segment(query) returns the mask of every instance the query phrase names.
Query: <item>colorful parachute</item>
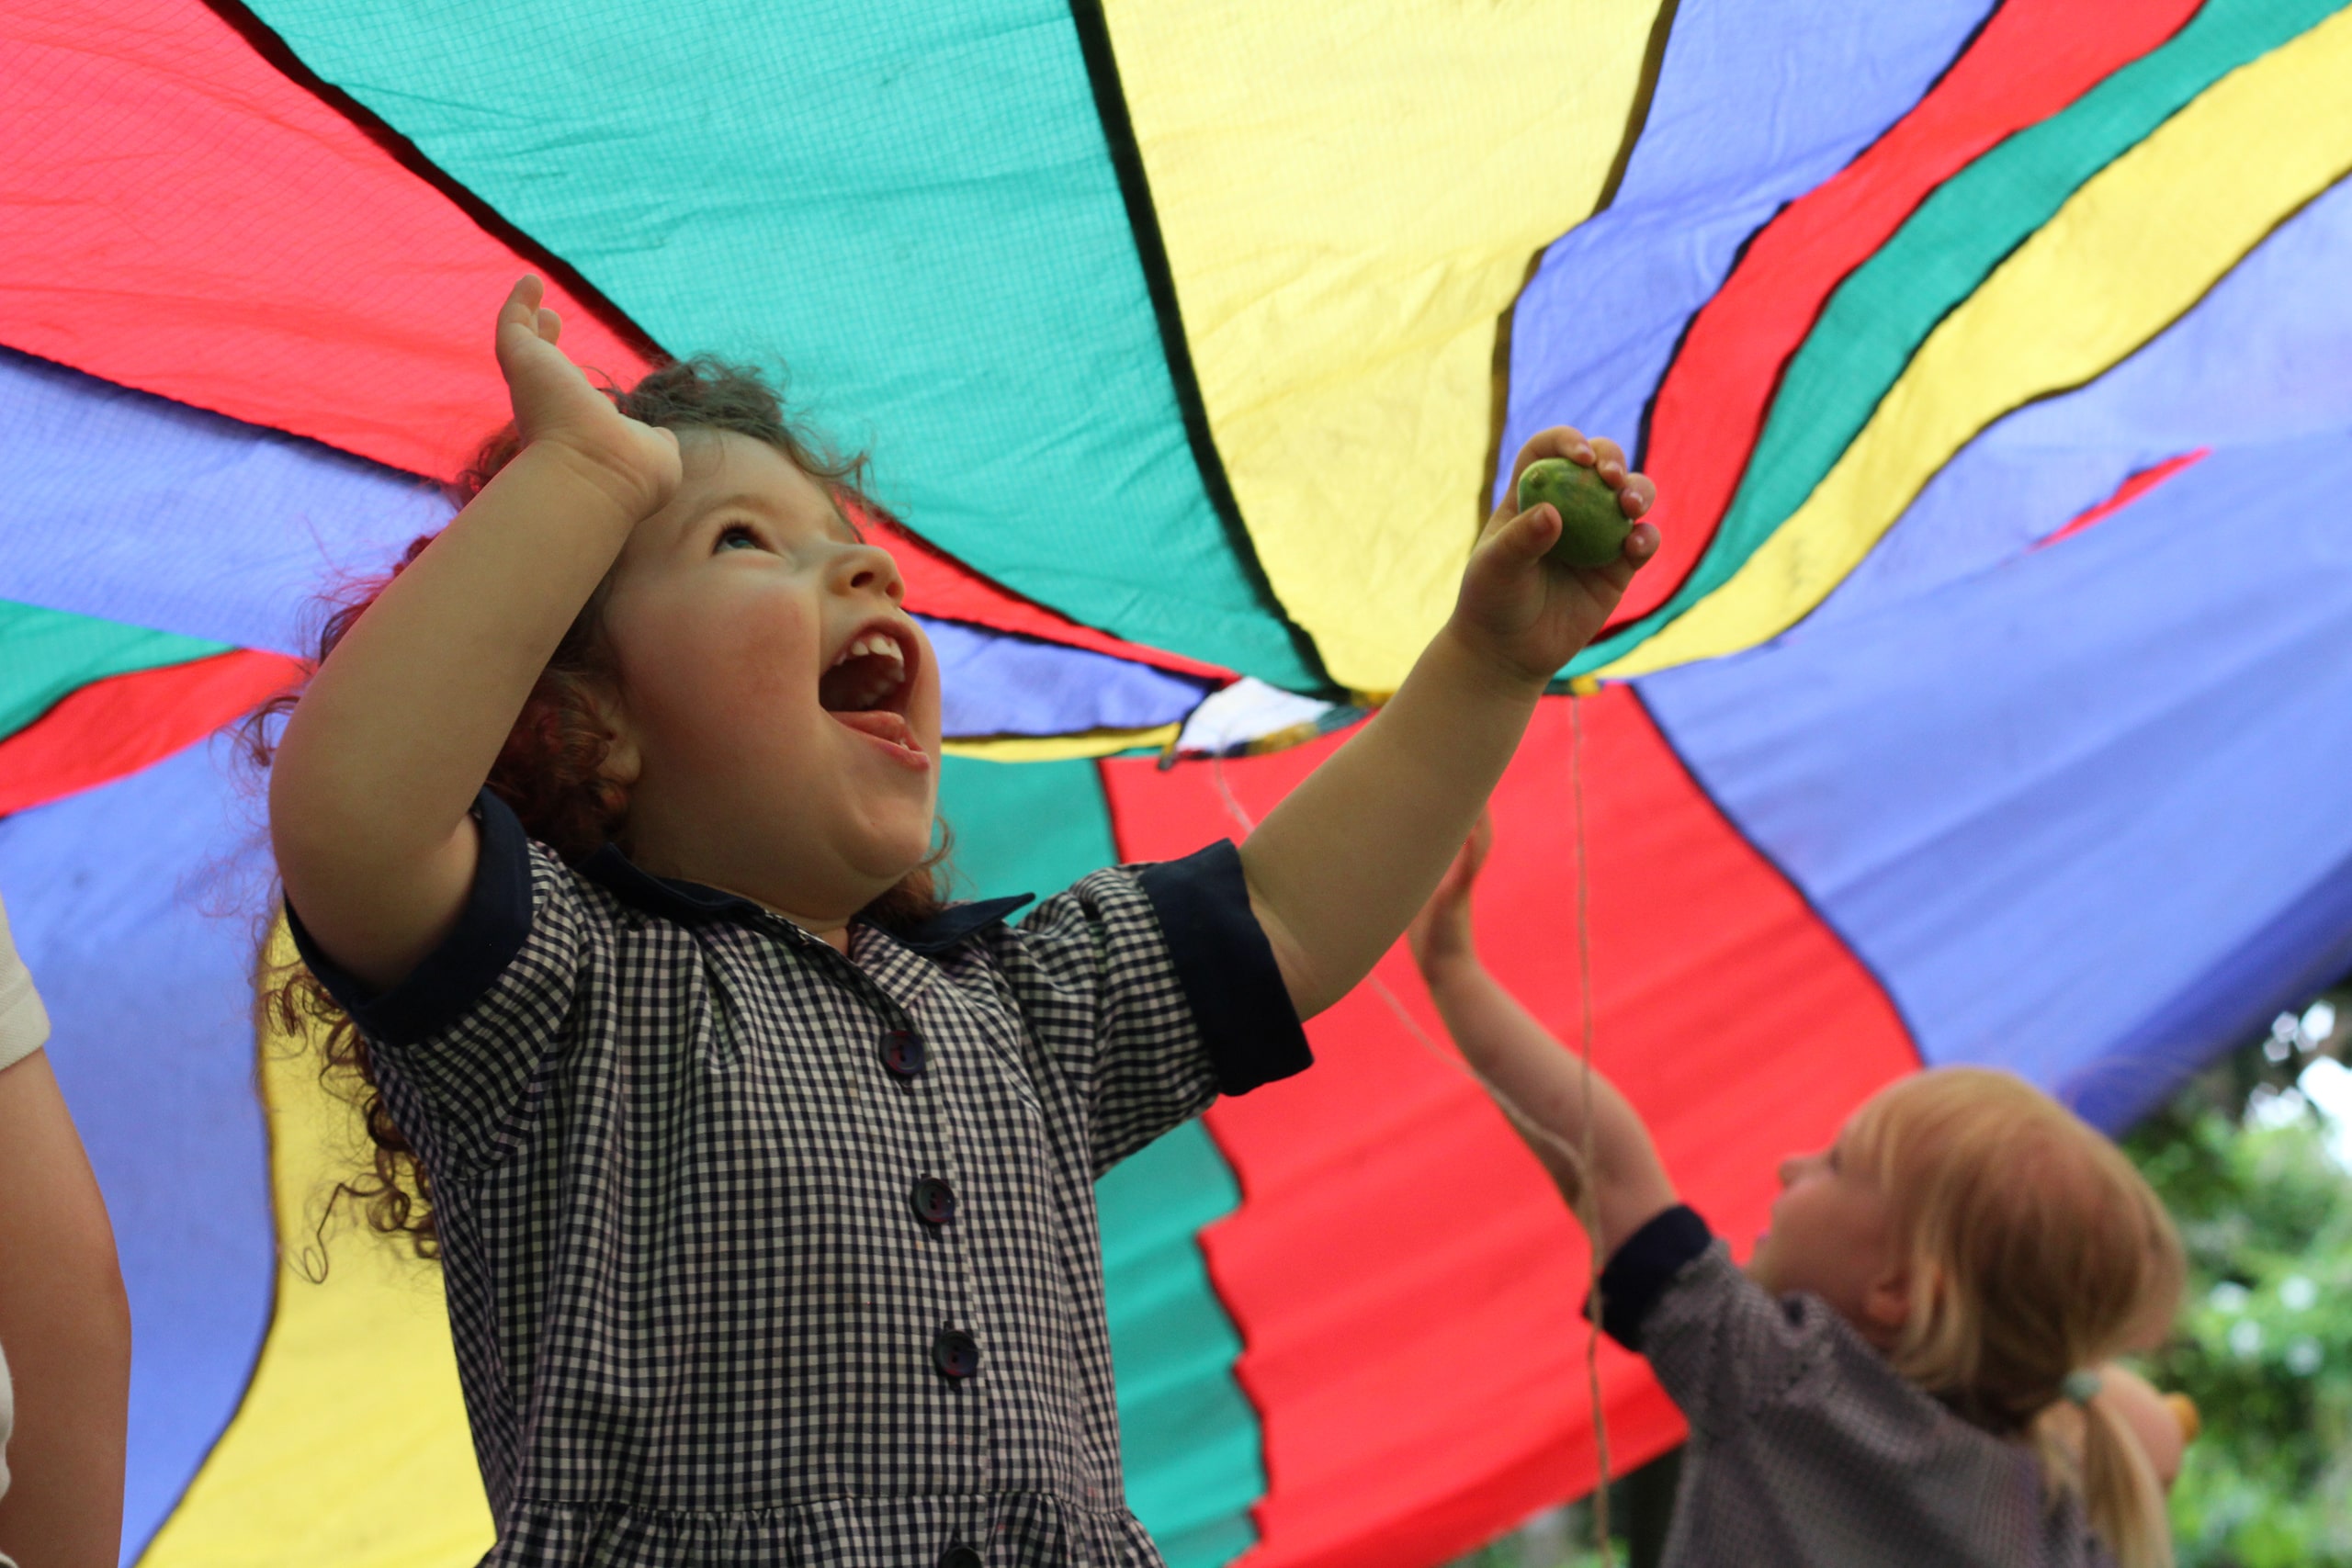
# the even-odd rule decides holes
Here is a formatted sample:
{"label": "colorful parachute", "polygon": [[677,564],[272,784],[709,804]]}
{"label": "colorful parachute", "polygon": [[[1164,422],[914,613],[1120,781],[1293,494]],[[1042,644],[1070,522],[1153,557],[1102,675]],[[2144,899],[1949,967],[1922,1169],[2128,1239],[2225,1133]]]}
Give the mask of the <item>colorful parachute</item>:
{"label": "colorful parachute", "polygon": [[[1541,715],[1497,801],[1500,850],[1479,914],[1494,964],[1564,1034],[1575,1031],[1573,766],[1581,728],[1599,1058],[1649,1111],[1683,1187],[1726,1235],[1753,1232],[1780,1153],[1824,1138],[1859,1098],[1922,1061],[2007,1064],[2120,1125],[2217,1049],[2352,965],[2352,15],[2332,0],[1835,0],[1306,8],[1219,0],[588,1],[16,0],[0,18],[0,886],[58,1025],[52,1054],[110,1201],[137,1321],[128,1551],[148,1564],[458,1564],[488,1540],[432,1272],[344,1228],[316,1274],[321,1197],[356,1138],[290,1042],[254,1039],[250,987],[266,890],[256,794],[214,731],[293,677],[320,589],[373,570],[446,512],[430,488],[503,413],[484,322],[514,274],[550,275],[576,355],[625,381],[664,349],[780,360],[821,423],[872,452],[949,692],[946,802],[973,891],[1058,887],[1082,870],[1240,832],[1396,681],[1443,614],[1501,454],[1554,422],[1623,436],[1661,484],[1668,551]],[[1421,1564],[1465,1548],[1595,1474],[1581,1364],[1582,1243],[1531,1161],[1446,1054],[1396,959],[1312,1030],[1321,1065],[1167,1137],[1100,1186],[1131,1500],[1177,1564]],[[1676,1440],[1677,1418],[1631,1359],[1603,1352],[1603,1394],[1621,1467]]]}

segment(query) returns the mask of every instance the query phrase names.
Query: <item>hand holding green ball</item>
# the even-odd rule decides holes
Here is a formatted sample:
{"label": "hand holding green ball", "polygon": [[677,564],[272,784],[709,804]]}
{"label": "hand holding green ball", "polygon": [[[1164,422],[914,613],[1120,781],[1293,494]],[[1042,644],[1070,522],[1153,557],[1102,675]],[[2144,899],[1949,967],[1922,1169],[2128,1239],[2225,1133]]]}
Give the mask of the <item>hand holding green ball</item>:
{"label": "hand holding green ball", "polygon": [[1632,524],[1622,509],[1618,493],[1590,468],[1562,457],[1545,457],[1530,464],[1521,474],[1515,490],[1519,508],[1522,513],[1546,502],[1554,506],[1564,523],[1560,536],[1546,553],[1549,558],[1570,568],[1588,569],[1607,565],[1620,558]]}

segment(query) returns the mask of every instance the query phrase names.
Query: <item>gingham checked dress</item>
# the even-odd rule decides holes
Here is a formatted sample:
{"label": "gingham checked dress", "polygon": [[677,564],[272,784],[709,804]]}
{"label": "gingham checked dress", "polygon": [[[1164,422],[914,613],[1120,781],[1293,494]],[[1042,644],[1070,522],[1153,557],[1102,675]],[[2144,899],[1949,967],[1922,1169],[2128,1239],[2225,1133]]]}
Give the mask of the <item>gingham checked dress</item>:
{"label": "gingham checked dress", "polygon": [[1167,864],[1098,871],[1011,930],[1002,919],[1025,898],[959,905],[911,930],[854,926],[848,957],[743,898],[648,875],[610,848],[575,870],[527,838],[511,810],[483,795],[481,870],[450,938],[397,988],[371,997],[297,939],[366,1032],[384,1100],[431,1176],[462,1390],[499,1538],[486,1564],[792,1564],[865,1568],[1159,1563],[1157,1551],[1124,1504],[1091,1180],[1110,1165],[1211,1102],[1303,1068],[1310,1058],[1228,843]]}
{"label": "gingham checked dress", "polygon": [[1679,1206],[1664,1212],[1620,1245],[1600,1278],[1605,1329],[1645,1358],[1690,1424],[1672,1523],[1661,1560],[1667,1568],[2112,1568],[2112,1557],[2088,1526],[2078,1495],[2070,1489],[2051,1496],[2032,1450],[1973,1425],[1902,1376],[1827,1303],[1807,1293],[1776,1298],[1739,1269],[1693,1210]]}

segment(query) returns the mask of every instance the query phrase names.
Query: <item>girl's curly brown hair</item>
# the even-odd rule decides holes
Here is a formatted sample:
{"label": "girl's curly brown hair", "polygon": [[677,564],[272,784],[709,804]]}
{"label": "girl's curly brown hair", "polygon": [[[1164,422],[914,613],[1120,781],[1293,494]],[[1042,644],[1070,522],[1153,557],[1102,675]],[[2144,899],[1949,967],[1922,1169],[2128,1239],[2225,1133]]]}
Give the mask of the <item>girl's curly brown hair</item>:
{"label": "girl's curly brown hair", "polygon": [[[530,835],[575,864],[608,842],[625,841],[627,793],[601,773],[612,742],[589,695],[593,684],[616,676],[601,620],[610,578],[587,601],[560,642],[514,723],[485,784],[514,811]],[[371,1170],[336,1184],[327,1213],[346,1197],[357,1203],[373,1230],[406,1236],[419,1257],[438,1256],[430,1179],[378,1090],[368,1041],[318,977],[298,960],[278,964],[265,957],[261,1001],[264,1021],[297,1037],[312,1030],[321,1043],[322,1084],[356,1105],[374,1150]],[[754,369],[700,355],[660,366],[628,391],[604,389],[621,412],[646,424],[679,431],[731,432],[765,443],[821,484],[854,515],[888,516],[864,491],[865,458],[837,455],[788,414],[777,394]],[[921,919],[943,906],[938,868],[945,854],[944,832],[941,849],[866,908],[865,917],[888,925]],[[415,538],[389,574],[356,585],[326,617],[312,668],[323,661],[388,584],[428,547],[436,535]],[[522,448],[512,423],[485,441],[469,467],[445,489],[454,505],[468,504]],[[272,757],[278,723],[299,699],[299,690],[274,698],[253,715],[243,731],[253,760],[266,769]]]}

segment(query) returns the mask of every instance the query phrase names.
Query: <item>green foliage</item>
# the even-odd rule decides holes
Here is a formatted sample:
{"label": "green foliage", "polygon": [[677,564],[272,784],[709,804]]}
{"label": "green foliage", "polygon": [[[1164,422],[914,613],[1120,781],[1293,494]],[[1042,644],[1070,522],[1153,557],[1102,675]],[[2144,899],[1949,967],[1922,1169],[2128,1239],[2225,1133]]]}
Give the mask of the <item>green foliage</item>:
{"label": "green foliage", "polygon": [[[1522,1527],[1476,1551],[1448,1563],[1444,1568],[1602,1568],[1602,1558],[1597,1547],[1589,1500],[1582,1500],[1543,1512]],[[1613,1530],[1610,1568],[1633,1568],[1628,1542],[1622,1531]]]}
{"label": "green foliage", "polygon": [[2206,1076],[2127,1138],[2125,1145],[2177,1217],[2191,1260],[2190,1289],[2177,1335],[2142,1368],[2161,1387],[2182,1390],[2198,1403],[2205,1425],[2172,1495],[2172,1514],[2182,1568],[2352,1568],[2352,1176],[2329,1155],[2326,1123],[2300,1096],[2280,1093],[2301,1058],[2258,1043]]}
{"label": "green foliage", "polygon": [[1611,1551],[1605,1562],[1598,1545],[1592,1497],[1545,1510],[1513,1532],[1450,1564],[1446,1568],[1654,1568],[1661,1559],[1679,1472],[1679,1449],[1614,1480],[1609,1490]]}

